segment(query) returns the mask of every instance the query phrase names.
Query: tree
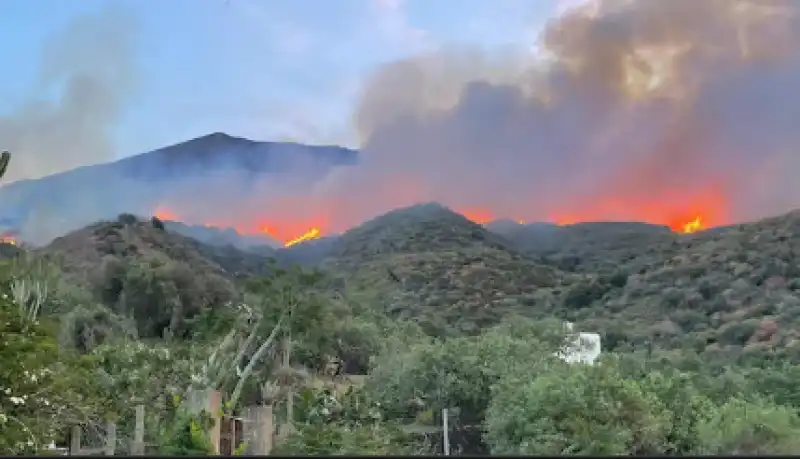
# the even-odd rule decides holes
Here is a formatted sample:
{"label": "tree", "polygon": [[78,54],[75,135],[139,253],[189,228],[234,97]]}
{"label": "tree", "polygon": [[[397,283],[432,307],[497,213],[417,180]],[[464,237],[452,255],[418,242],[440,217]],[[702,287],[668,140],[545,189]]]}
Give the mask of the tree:
{"label": "tree", "polygon": [[366,391],[352,387],[343,393],[337,393],[331,390],[306,388],[298,396],[297,416],[295,420],[295,431],[280,445],[274,453],[288,455],[400,455],[416,455],[430,452],[420,439],[405,433],[398,422],[384,419],[378,402],[372,399]]}
{"label": "tree", "polygon": [[92,362],[61,349],[57,345],[55,324],[41,318],[25,305],[14,303],[10,283],[4,283],[0,288],[0,432],[0,454],[33,454],[62,434],[64,428],[74,423],[85,422],[96,423],[102,414],[95,392],[90,370]]}
{"label": "tree", "polygon": [[612,360],[593,366],[558,363],[535,375],[523,370],[507,374],[493,387],[491,403],[487,411],[486,428],[486,440],[493,454],[540,454],[547,455],[578,454],[602,455],[655,454],[664,451],[664,441],[670,429],[669,418],[665,408],[656,397],[646,391],[635,381],[623,377]]}
{"label": "tree", "polygon": [[[518,367],[527,367],[530,377],[556,359],[554,353],[566,343],[567,335],[558,322],[539,323],[519,318],[512,318],[475,337],[450,338],[444,341],[434,340],[412,343],[403,350],[391,349],[374,360],[378,362],[367,381],[367,386],[381,402],[387,416],[407,419],[417,417],[417,422],[428,424],[439,421],[438,416],[444,408],[457,409],[457,414],[451,421],[455,427],[465,426],[476,427],[483,423],[492,398],[492,387],[502,377]],[[485,453],[486,449],[478,430],[468,430],[458,446],[466,453]]]}
{"label": "tree", "polygon": [[643,390],[655,396],[665,408],[669,421],[669,429],[666,434],[663,453],[674,455],[688,455],[698,448],[702,440],[699,435],[698,430],[700,425],[708,421],[715,411],[716,407],[711,399],[697,388],[692,380],[692,375],[671,370],[666,373],[653,371],[647,374],[640,384]]}
{"label": "tree", "polygon": [[766,455],[795,454],[800,446],[800,421],[796,412],[791,408],[775,405],[766,401],[747,401],[737,398],[729,401],[722,406],[707,420],[698,426],[699,444],[693,454],[746,455]]}

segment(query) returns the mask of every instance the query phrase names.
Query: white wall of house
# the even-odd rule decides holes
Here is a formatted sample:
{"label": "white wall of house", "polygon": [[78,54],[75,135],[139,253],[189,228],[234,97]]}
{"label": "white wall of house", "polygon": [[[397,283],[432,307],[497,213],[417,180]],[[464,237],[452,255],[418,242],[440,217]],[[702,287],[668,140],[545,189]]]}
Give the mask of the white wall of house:
{"label": "white wall of house", "polygon": [[[559,358],[568,363],[576,363],[593,364],[601,354],[601,336],[597,333],[592,333],[580,332],[575,338],[571,345],[566,346],[561,352],[557,354]],[[573,328],[573,323],[565,323],[568,332],[572,332]]]}

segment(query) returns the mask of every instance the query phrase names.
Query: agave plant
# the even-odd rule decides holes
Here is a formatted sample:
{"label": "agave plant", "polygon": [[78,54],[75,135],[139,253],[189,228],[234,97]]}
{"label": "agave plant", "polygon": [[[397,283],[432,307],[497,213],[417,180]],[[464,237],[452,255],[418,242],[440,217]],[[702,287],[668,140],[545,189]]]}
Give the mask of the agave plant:
{"label": "agave plant", "polygon": [[[277,322],[273,327],[268,337],[254,349],[254,345],[258,344],[257,340],[263,318],[257,317],[247,305],[239,305],[242,312],[239,320],[199,367],[197,372],[191,377],[193,385],[217,390],[221,390],[230,383],[234,386],[229,402],[231,408],[235,407],[240,397],[248,378],[253,374],[259,362],[273,349],[280,332],[282,331],[290,313],[284,310]],[[253,352],[244,365],[245,357],[249,352]]]}
{"label": "agave plant", "polygon": [[1,179],[4,175],[7,169],[9,162],[11,158],[11,154],[7,151],[3,151],[0,155],[0,177]]}

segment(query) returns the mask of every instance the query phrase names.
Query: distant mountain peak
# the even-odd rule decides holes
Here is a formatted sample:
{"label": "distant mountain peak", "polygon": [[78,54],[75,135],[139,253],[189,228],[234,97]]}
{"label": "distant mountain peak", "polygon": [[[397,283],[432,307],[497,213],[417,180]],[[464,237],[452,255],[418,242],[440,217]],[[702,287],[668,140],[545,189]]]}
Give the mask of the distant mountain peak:
{"label": "distant mountain peak", "polygon": [[309,146],[301,144],[252,140],[218,131],[145,153],[117,161],[115,166],[125,168],[127,176],[146,177],[151,178],[159,172],[166,172],[166,177],[185,175],[190,170],[208,170],[219,167],[237,169],[257,174],[269,172],[284,172],[299,164],[303,164],[308,167],[309,162],[301,163],[295,158],[306,157],[319,168],[326,169],[334,165],[356,163],[358,155],[357,151],[342,147]]}
{"label": "distant mountain peak", "polygon": [[177,145],[186,144],[204,144],[208,143],[217,145],[222,144],[235,144],[248,143],[246,144],[256,143],[255,141],[242,137],[233,136],[223,132],[214,132],[183,142]]}
{"label": "distant mountain peak", "polygon": [[255,141],[242,137],[233,136],[223,132],[216,132],[204,135],[162,148],[154,151],[163,154],[185,154],[189,151],[195,152],[218,152],[235,148],[250,147],[259,143]]}
{"label": "distant mountain peak", "polygon": [[223,132],[218,131],[201,137],[216,138],[222,138],[231,139],[238,138]]}

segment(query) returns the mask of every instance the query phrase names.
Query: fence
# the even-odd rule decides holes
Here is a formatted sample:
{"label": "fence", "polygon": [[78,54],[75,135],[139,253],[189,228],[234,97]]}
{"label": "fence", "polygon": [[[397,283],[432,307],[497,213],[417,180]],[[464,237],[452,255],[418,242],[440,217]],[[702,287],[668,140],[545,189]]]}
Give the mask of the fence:
{"label": "fence", "polygon": [[[275,438],[273,408],[269,406],[252,406],[243,408],[241,416],[234,417],[221,415],[221,395],[217,390],[193,391],[187,401],[187,408],[196,413],[204,412],[211,415],[214,422],[208,433],[213,447],[213,454],[232,455],[245,444],[244,455],[267,455],[271,452]],[[106,422],[100,434],[102,446],[88,447],[84,445],[84,426],[73,426],[70,431],[69,444],[67,448],[48,447],[50,454],[75,455],[114,455],[118,444],[117,425],[112,422]],[[133,456],[142,456],[146,454],[148,445],[145,441],[145,405],[139,405],[134,408],[135,414],[133,434],[128,453]]]}
{"label": "fence", "polygon": [[[105,455],[110,456],[116,454],[117,438],[117,425],[112,422],[106,422],[103,434],[103,445],[99,447],[84,447],[83,443],[84,437],[83,426],[78,425],[72,426],[70,431],[69,444],[68,448],[59,448],[55,447],[47,448],[50,452],[63,455],[78,455],[82,456],[93,455]],[[140,456],[145,454],[144,430],[144,423],[145,409],[144,405],[139,405],[134,408],[135,412],[134,432],[130,448],[130,455]]]}
{"label": "fence", "polygon": [[227,416],[220,416],[222,397],[219,391],[212,390],[194,391],[188,401],[189,408],[194,412],[199,413],[204,411],[211,414],[214,420],[214,424],[209,433],[216,454],[232,455],[242,444],[246,444],[245,455],[266,455],[270,453],[273,446],[275,434],[273,406],[253,406],[243,407],[241,415],[237,417]]}
{"label": "fence", "polygon": [[70,442],[68,451],[69,455],[115,455],[117,437],[116,436],[116,424],[108,421],[105,426],[104,445],[98,448],[86,448],[82,447],[82,438],[83,434],[81,426],[73,426],[70,433]]}
{"label": "fence", "polygon": [[[204,412],[211,415],[214,422],[208,433],[215,455],[269,455],[275,442],[280,440],[282,434],[276,434],[273,406],[251,406],[243,408],[240,416],[221,415],[221,393],[213,390],[193,391],[187,399],[187,408],[196,413]],[[475,441],[480,435],[481,426],[455,426],[448,424],[451,416],[446,408],[441,414],[442,425],[436,426],[408,425],[406,431],[410,433],[424,435],[441,454],[445,455],[469,453],[484,453]],[[51,453],[74,455],[114,455],[118,444],[117,427],[114,423],[107,422],[101,432],[102,445],[94,447],[86,447],[82,444],[83,436],[83,426],[72,426],[68,448],[51,448]],[[135,417],[129,452],[130,456],[142,456],[147,454],[148,445],[145,441],[145,405],[139,405],[134,408]]]}
{"label": "fence", "polygon": [[[276,433],[273,406],[251,406],[243,408],[240,416],[220,415],[221,395],[218,391],[208,390],[193,392],[187,401],[187,407],[197,413],[204,411],[214,419],[213,427],[207,432],[214,448],[212,455],[269,455],[275,442],[280,440],[282,434]],[[441,414],[441,425],[436,426],[424,425],[407,425],[406,432],[425,436],[434,448],[444,455],[477,454],[485,454],[476,440],[480,438],[481,426],[458,426],[450,425],[450,414],[446,408]],[[84,429],[80,426],[73,426],[70,432],[69,444],[68,448],[50,448],[50,453],[69,455],[114,455],[118,444],[117,427],[114,423],[107,422],[101,432],[101,445],[94,447],[85,447],[82,443]],[[148,454],[148,445],[145,441],[145,405],[139,405],[134,408],[135,414],[134,426],[128,453],[132,456],[142,456]]]}

